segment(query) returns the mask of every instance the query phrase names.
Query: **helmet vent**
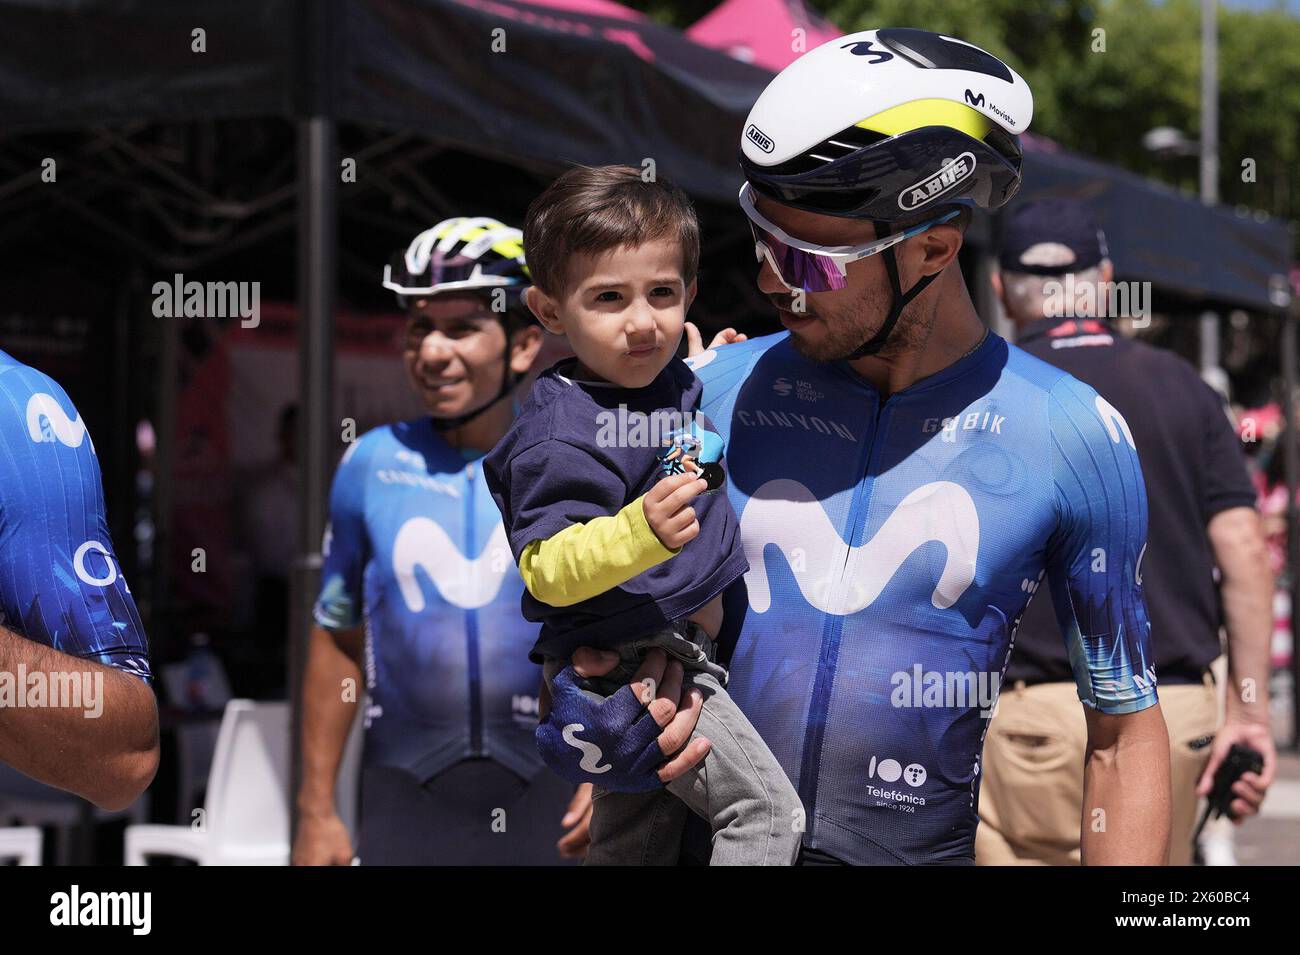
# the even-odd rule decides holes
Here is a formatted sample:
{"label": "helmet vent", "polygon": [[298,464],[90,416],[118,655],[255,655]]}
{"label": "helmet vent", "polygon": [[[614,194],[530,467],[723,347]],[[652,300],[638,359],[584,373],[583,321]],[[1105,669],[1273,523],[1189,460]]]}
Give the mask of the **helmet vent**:
{"label": "helmet vent", "polygon": [[929,31],[907,28],[888,28],[877,31],[878,40],[896,53],[925,68],[967,70],[1014,83],[1012,75],[1007,66],[994,56],[973,46]]}
{"label": "helmet vent", "polygon": [[883,134],[856,126],[851,126],[786,162],[765,170],[769,175],[784,176],[801,175],[843,158],[861,149],[888,138]]}
{"label": "helmet vent", "polygon": [[984,142],[991,148],[1019,168],[1022,158],[1022,151],[1017,139],[1000,127],[994,126],[984,138]]}

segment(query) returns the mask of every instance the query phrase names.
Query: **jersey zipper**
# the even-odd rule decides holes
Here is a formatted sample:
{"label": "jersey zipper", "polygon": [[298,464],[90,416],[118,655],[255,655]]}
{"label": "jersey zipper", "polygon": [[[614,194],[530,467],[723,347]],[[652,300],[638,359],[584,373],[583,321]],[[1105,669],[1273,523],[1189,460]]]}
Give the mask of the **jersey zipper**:
{"label": "jersey zipper", "polygon": [[[826,614],[823,629],[822,641],[806,726],[800,773],[799,795],[808,812],[805,822],[808,836],[814,836],[816,829],[816,805],[820,764],[827,720],[837,667],[844,616],[839,614]],[[862,481],[857,484],[848,513],[845,562],[832,593],[838,592],[851,562],[861,516],[869,504],[874,478],[870,476],[881,440],[886,414],[885,402],[878,397],[871,439],[866,448],[866,459]]]}
{"label": "jersey zipper", "polygon": [[[482,714],[480,655],[477,610],[469,607],[465,612],[465,622],[469,707],[470,745],[471,756],[484,756]],[[475,468],[472,462],[466,465],[467,483],[465,518],[465,539],[462,553],[467,556],[473,553],[475,533]]]}

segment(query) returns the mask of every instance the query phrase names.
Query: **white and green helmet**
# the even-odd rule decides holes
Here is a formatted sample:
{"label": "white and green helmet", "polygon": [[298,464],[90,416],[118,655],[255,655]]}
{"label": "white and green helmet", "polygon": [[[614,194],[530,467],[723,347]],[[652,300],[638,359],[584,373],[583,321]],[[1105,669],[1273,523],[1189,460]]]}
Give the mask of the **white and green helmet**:
{"label": "white and green helmet", "polygon": [[395,254],[384,270],[383,286],[395,292],[404,306],[408,298],[430,296],[455,291],[506,289],[508,294],[516,296],[530,284],[522,241],[522,232],[490,217],[455,217],[441,222],[416,236],[404,252]]}

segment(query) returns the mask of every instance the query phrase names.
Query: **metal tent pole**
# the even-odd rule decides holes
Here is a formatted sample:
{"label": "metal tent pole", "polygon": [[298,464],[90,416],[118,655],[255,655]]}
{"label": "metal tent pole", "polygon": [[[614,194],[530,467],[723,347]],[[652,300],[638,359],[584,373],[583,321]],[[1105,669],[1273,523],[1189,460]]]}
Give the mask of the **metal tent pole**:
{"label": "metal tent pole", "polygon": [[303,678],[312,625],[311,610],[318,587],[331,455],[334,316],[337,290],[337,126],[333,114],[333,91],[336,83],[338,0],[299,0],[296,103],[297,151],[299,406],[299,537],[290,585],[288,673],[291,706],[290,841],[297,829],[297,795],[301,778],[301,739]]}
{"label": "metal tent pole", "polygon": [[181,351],[179,317],[161,320],[158,383],[154,418],[155,430],[154,480],[152,499],[154,525],[152,579],[150,598],[149,636],[153,653],[157,654],[160,648],[176,649],[170,642],[174,635],[175,623],[171,581],[177,444],[177,412],[179,364]]}
{"label": "metal tent pole", "polygon": [[322,559],[320,550],[326,518],[327,486],[331,468],[333,337],[337,283],[336,130],[334,120],[317,114],[298,121],[299,174],[299,321],[300,372],[299,391],[300,421],[300,533],[291,588],[289,670],[292,711],[292,739],[291,812],[296,828],[296,796],[300,779],[300,746],[302,678],[312,623],[311,609],[318,587]]}
{"label": "metal tent pole", "polygon": [[1291,747],[1300,751],[1300,652],[1300,587],[1300,515],[1296,505],[1297,482],[1300,477],[1300,449],[1297,445],[1296,399],[1297,395],[1297,326],[1300,321],[1300,297],[1293,300],[1285,313],[1282,340],[1282,368],[1284,380],[1284,395],[1282,403],[1284,418],[1284,462],[1287,491],[1287,561],[1291,606],[1290,619],[1292,642],[1292,722]]}
{"label": "metal tent pole", "polygon": [[[1218,98],[1219,94],[1218,69],[1217,0],[1201,0],[1201,34],[1200,147],[1199,154],[1201,199],[1205,205],[1214,206],[1218,203],[1219,143]],[[1220,366],[1219,315],[1213,311],[1205,311],[1200,317],[1200,369],[1203,376],[1216,373]]]}

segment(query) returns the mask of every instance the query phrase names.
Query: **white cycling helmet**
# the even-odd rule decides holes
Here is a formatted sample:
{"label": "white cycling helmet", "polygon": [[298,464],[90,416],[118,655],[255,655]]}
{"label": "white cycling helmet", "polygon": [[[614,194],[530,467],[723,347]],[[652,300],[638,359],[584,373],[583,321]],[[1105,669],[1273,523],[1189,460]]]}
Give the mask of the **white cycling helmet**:
{"label": "white cycling helmet", "polygon": [[494,311],[506,332],[506,344],[501,355],[504,366],[501,384],[495,396],[477,408],[455,417],[432,419],[435,429],[445,431],[458,427],[472,420],[511,394],[523,376],[510,370],[510,336],[507,314],[512,313],[531,322],[531,313],[521,301],[521,295],[530,283],[522,242],[522,232],[489,217],[458,217],[445,220],[417,235],[404,252],[395,254],[383,272],[383,286],[397,294],[399,305],[405,309],[413,300],[453,292],[490,292],[503,288],[506,295],[506,310]]}
{"label": "white cycling helmet", "polygon": [[1000,59],[960,39],[922,30],[899,28],[864,31],[829,41],[796,60],[771,81],[748,115],[741,143],[741,166],[752,188],[784,204],[816,213],[889,223],[914,218],[920,213],[953,204],[995,209],[1010,199],[1020,186],[1021,151],[1018,136],[1029,126],[1033,107],[1032,93],[1023,79]]}
{"label": "white cycling helmet", "polygon": [[[742,136],[740,160],[747,187],[780,203],[814,213],[873,221],[880,238],[903,228],[914,234],[952,217],[954,205],[995,209],[1009,200],[1020,187],[1022,155],[1018,137],[1032,118],[1032,93],[1023,79],[1000,59],[960,39],[917,29],[894,28],[859,32],[823,44],[792,63],[772,80],[750,111]],[[843,359],[852,360],[882,349],[906,305],[938,276],[926,276],[905,292],[900,287],[895,247],[881,252],[893,290],[893,305],[878,332]],[[756,248],[761,259],[764,236],[755,228]]]}
{"label": "white cycling helmet", "polygon": [[405,304],[407,297],[429,296],[452,291],[491,289],[503,286],[509,292],[520,291],[530,283],[520,231],[489,217],[457,217],[445,220],[417,235],[403,253],[396,254],[384,270],[383,286],[397,293],[400,303]]}

